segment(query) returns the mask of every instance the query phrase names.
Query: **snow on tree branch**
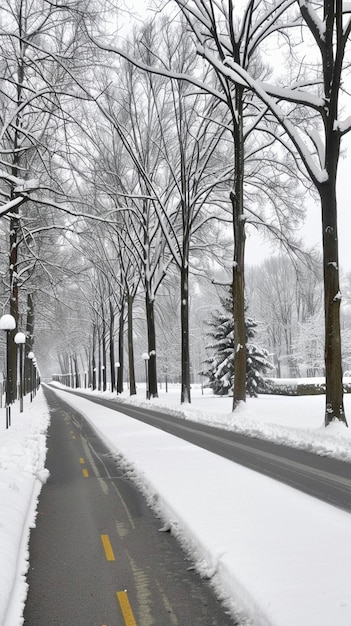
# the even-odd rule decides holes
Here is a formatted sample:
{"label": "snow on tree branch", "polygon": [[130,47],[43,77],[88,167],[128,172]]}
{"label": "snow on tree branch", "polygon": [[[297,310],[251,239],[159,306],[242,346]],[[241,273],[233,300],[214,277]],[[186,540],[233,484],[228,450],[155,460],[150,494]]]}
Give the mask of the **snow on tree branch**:
{"label": "snow on tree branch", "polygon": [[291,122],[277,100],[288,101],[313,107],[320,111],[323,105],[323,100],[310,94],[300,93],[284,87],[280,88],[272,86],[257,80],[250,75],[245,69],[231,59],[227,58],[225,63],[204,48],[203,49],[204,55],[218,71],[236,84],[245,85],[245,87],[253,91],[281,124],[292,143],[298,150],[308,172],[311,177],[317,184],[321,184],[327,180],[327,174],[324,168],[319,169],[316,164],[306,144],[295,125]]}
{"label": "snow on tree branch", "polygon": [[307,132],[317,152],[320,165],[321,168],[324,168],[325,164],[325,146],[320,135],[320,134],[317,129],[311,129],[311,130]]}
{"label": "snow on tree branch", "polygon": [[126,51],[121,48],[103,45],[91,37],[90,37],[92,41],[98,48],[107,52],[111,52],[123,58],[134,66],[146,72],[165,77],[175,80],[187,82],[197,87],[201,90],[214,96],[220,100],[225,101],[222,93],[209,85],[205,84],[201,81],[190,75],[183,73],[169,70],[165,68],[159,68],[155,66],[146,64],[130,55]]}
{"label": "snow on tree branch", "polygon": [[325,41],[326,27],[326,23],[320,19],[318,15],[314,9],[313,10],[312,3],[308,0],[299,0],[299,5],[302,16],[310,30],[317,44],[320,49],[324,46]]}
{"label": "snow on tree branch", "polygon": [[16,210],[21,204],[30,199],[28,194],[32,191],[38,188],[39,182],[37,179],[27,180],[14,176],[3,170],[0,170],[0,180],[4,180],[14,186],[14,192],[19,194],[17,197],[5,203],[4,205],[0,206],[0,217],[6,215],[11,212]]}
{"label": "snow on tree branch", "polygon": [[343,121],[335,121],[334,126],[334,130],[337,131],[342,135],[343,135],[347,133],[351,130],[351,116],[349,116]]}
{"label": "snow on tree branch", "polygon": [[6,203],[0,207],[0,217],[2,217],[12,212],[18,208],[21,204],[27,200],[28,199],[24,196],[18,196],[18,197]]}

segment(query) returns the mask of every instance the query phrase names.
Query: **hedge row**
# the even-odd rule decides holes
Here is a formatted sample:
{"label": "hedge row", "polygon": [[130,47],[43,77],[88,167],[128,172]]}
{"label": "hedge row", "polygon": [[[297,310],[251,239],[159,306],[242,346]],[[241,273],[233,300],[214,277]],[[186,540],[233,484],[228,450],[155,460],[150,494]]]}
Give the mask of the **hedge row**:
{"label": "hedge row", "polygon": [[[287,382],[281,383],[274,379],[264,379],[264,384],[257,390],[262,394],[267,394],[291,396],[316,395],[320,395],[325,394],[325,383],[309,382],[310,383],[294,382]],[[343,383],[344,393],[351,393],[351,383]]]}

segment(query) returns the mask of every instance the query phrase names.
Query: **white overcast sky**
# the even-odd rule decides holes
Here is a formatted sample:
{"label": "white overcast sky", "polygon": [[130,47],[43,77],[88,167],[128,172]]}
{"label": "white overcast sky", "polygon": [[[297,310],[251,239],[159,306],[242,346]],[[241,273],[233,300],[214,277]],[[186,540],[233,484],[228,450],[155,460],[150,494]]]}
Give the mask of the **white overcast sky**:
{"label": "white overcast sky", "polygon": [[[339,164],[338,187],[338,227],[339,249],[339,264],[341,269],[345,272],[351,272],[351,134],[344,139],[343,148],[343,154]],[[307,198],[307,209],[306,220],[301,229],[301,235],[309,247],[316,246],[321,249],[322,234],[321,219],[321,210],[319,201],[313,202],[311,198]],[[247,264],[252,265],[262,262],[265,258],[271,256],[274,251],[274,246],[264,242],[263,239],[257,236],[248,236],[247,241],[246,256]]]}

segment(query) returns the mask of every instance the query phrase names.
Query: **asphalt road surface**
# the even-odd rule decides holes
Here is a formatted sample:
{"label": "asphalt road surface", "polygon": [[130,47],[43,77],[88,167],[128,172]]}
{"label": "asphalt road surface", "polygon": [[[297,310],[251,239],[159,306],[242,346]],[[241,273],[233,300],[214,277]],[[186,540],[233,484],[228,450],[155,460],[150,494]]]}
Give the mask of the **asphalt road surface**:
{"label": "asphalt road surface", "polygon": [[45,393],[51,413],[51,424],[49,428],[47,466],[51,475],[40,496],[36,526],[31,532],[30,545],[30,566],[27,579],[29,588],[24,614],[24,626],[231,626],[235,623],[215,596],[208,581],[200,579],[169,532],[160,532],[161,522],[156,519],[131,481],[124,477],[113,456],[82,416],[59,399],[52,390],[46,388]]}
{"label": "asphalt road surface", "polygon": [[77,394],[99,404],[118,411],[157,427],[217,454],[282,482],[328,503],[347,511],[351,511],[351,464],[331,458],[250,437],[165,414],[158,411],[124,403],[117,400],[108,400],[81,393]]}

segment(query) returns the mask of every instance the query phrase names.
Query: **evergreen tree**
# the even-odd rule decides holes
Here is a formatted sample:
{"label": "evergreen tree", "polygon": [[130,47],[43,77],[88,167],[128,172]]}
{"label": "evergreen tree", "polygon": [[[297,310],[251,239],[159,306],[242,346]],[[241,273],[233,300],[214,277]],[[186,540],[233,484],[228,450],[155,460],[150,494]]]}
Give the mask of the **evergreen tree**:
{"label": "evergreen tree", "polygon": [[[217,311],[212,314],[212,318],[208,323],[212,330],[208,334],[212,341],[208,348],[213,350],[213,355],[206,359],[207,369],[201,373],[209,379],[208,385],[216,395],[226,395],[233,388],[234,378],[234,322],[232,314],[233,309],[231,295],[220,299],[223,311]],[[267,351],[256,346],[253,340],[256,333],[257,322],[246,316],[246,343],[247,355],[246,378],[246,389],[249,397],[257,397],[258,388],[262,389],[264,385],[263,374],[268,369],[272,369],[272,365],[268,360],[268,355]]]}
{"label": "evergreen tree", "polygon": [[246,386],[247,392],[250,397],[257,397],[258,388],[263,389],[264,387],[264,381],[263,374],[269,369],[273,369],[273,365],[269,362],[267,350],[259,347],[252,341],[256,333],[257,323],[250,318],[246,318],[246,343],[247,355],[246,378]]}

